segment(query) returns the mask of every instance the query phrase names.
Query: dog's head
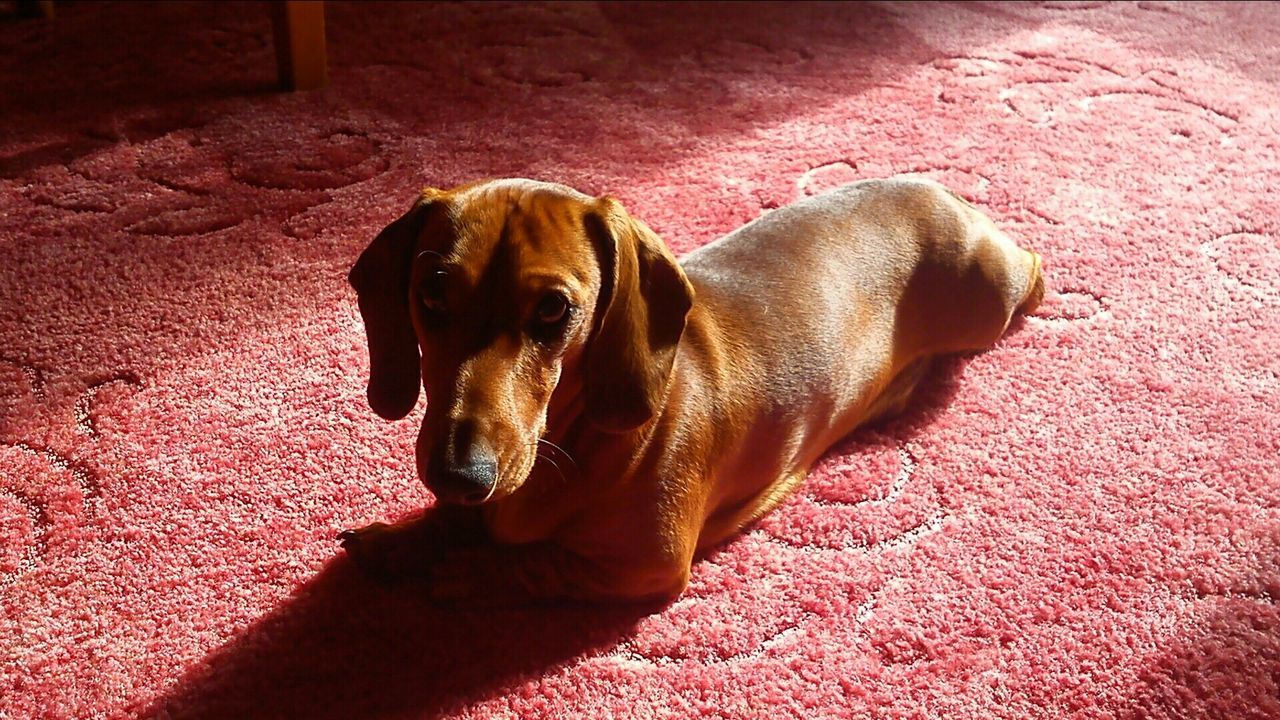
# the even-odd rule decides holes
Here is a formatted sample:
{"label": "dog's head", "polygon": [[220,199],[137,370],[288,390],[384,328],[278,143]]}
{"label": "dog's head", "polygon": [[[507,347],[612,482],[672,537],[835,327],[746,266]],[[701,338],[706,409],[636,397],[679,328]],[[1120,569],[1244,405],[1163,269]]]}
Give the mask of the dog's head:
{"label": "dog's head", "polygon": [[382,231],[361,255],[349,274],[366,328],[371,367],[367,398],[377,415],[397,420],[413,409],[422,386],[429,401],[416,446],[418,475],[443,502],[475,504],[510,494],[524,482],[534,466],[552,398],[582,396],[589,421],[609,432],[629,432],[650,421],[663,403],[676,350],[694,294],[688,280],[661,239],[609,197],[592,198],[563,186],[526,180],[501,180],[466,185],[447,191],[426,189],[408,212]]}

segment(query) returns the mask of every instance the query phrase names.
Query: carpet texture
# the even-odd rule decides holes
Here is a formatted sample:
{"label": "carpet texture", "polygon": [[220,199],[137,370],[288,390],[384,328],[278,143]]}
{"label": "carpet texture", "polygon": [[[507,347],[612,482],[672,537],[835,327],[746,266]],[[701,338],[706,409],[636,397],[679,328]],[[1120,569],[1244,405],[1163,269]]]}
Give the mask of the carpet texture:
{"label": "carpet texture", "polygon": [[[58,4],[57,20],[0,23],[0,718],[824,718],[1280,718],[1280,221],[1280,7],[1274,4],[1097,3],[861,5],[329,5],[332,86],[310,94],[274,94],[270,20],[264,4]],[[405,209],[418,188],[489,176],[528,176],[614,194],[684,253],[776,207],[852,179],[917,171],[947,183],[1046,259],[1048,300],[991,352],[942,363],[905,417],[846,439],[819,464],[800,496],[695,567],[691,589],[667,607],[442,610],[411,594],[371,587],[337,551],[338,530],[411,512],[432,500],[412,471],[414,421],[381,423],[363,402],[368,358],[346,269],[375,232]]]}

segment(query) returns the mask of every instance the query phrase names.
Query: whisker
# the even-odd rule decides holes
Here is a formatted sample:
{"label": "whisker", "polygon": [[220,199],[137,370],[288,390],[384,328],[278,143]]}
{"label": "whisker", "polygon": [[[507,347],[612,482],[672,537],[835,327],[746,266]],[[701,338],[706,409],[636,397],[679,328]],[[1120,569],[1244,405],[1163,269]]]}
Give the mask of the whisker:
{"label": "whisker", "polygon": [[535,448],[535,456],[536,458],[545,460],[555,468],[562,482],[569,481],[563,469],[554,459],[551,455],[542,452],[542,446],[545,445],[559,452],[572,463],[575,472],[578,468],[576,462],[563,448],[549,441],[540,438],[528,446]]}
{"label": "whisker", "polygon": [[535,458],[538,459],[545,460],[555,468],[560,477],[562,482],[567,482],[567,478],[564,473],[563,469],[559,465],[550,455],[541,452],[541,448],[537,442],[529,444],[529,447],[535,447]]}
{"label": "whisker", "polygon": [[544,459],[551,464],[557,471],[562,482],[567,482],[567,479],[559,465],[552,459],[548,456],[538,453],[537,457]]}
{"label": "whisker", "polygon": [[565,449],[551,441],[538,437],[537,442],[551,447],[560,452],[573,466],[575,470],[578,470],[578,466],[576,462],[572,457]]}

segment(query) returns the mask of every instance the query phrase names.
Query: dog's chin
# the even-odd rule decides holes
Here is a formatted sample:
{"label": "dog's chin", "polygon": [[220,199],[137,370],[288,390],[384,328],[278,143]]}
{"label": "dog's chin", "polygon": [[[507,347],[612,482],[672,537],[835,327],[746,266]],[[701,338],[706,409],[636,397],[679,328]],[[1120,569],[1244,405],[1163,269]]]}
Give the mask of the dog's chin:
{"label": "dog's chin", "polygon": [[428,488],[435,497],[438,504],[463,507],[474,507],[479,506],[491,501],[494,498],[492,492],[489,497],[478,499],[471,497],[461,497],[437,491],[432,489],[428,485]]}

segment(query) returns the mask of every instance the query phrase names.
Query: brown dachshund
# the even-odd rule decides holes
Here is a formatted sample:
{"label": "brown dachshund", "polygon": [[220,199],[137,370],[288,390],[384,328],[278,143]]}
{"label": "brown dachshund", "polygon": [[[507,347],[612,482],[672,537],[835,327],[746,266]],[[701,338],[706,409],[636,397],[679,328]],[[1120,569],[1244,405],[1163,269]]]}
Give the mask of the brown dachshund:
{"label": "brown dachshund", "polygon": [[[1020,249],[979,211],[941,186],[921,178],[860,181],[772,212],[677,261],[656,234],[610,197],[594,198],[560,185],[517,179],[480,182],[445,191],[431,189],[369,245],[350,272],[367,332],[371,366],[367,397],[374,411],[388,420],[406,416],[424,387],[429,403],[416,444],[417,473],[439,500],[421,516],[395,525],[376,524],[341,534],[343,545],[360,566],[379,576],[424,576],[439,597],[633,599],[675,596],[686,587],[695,555],[729,538],[793,493],[811,466],[834,442],[869,420],[901,411],[933,355],[988,348],[1004,333],[1014,313],[1034,310],[1044,293],[1039,255]],[[465,564],[435,562],[453,551],[480,544],[499,579],[475,587]]]}

